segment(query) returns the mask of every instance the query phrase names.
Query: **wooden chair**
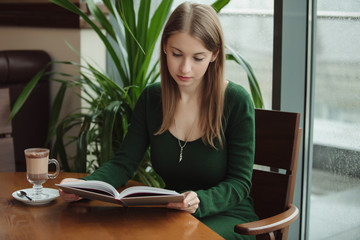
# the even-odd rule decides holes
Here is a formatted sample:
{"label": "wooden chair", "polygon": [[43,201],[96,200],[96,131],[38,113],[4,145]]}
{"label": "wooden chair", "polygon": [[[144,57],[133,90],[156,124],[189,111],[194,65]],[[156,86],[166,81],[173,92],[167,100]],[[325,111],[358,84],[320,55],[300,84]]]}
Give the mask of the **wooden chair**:
{"label": "wooden chair", "polygon": [[298,208],[292,205],[295,183],[299,150],[301,139],[301,129],[299,129],[300,114],[296,113],[256,109],[255,114],[256,143],[255,154],[255,165],[253,173],[251,195],[254,201],[255,210],[258,215],[260,220],[254,222],[239,224],[234,227],[235,232],[246,235],[256,235],[256,239],[278,239],[287,240],[289,225],[297,219],[299,214]]}
{"label": "wooden chair", "polygon": [[10,110],[10,103],[9,88],[1,88],[0,91],[0,172],[15,172],[15,163],[14,150],[13,139],[11,135],[12,131],[12,126],[9,120]]}

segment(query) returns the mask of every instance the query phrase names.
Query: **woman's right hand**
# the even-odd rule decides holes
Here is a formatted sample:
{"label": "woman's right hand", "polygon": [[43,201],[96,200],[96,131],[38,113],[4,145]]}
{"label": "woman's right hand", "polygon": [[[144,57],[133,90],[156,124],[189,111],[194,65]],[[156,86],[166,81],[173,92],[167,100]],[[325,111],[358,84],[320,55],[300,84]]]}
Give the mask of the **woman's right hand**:
{"label": "woman's right hand", "polygon": [[[59,193],[60,195],[65,201],[70,202],[81,200],[82,198],[75,194],[71,193],[67,193],[60,189],[59,188]],[[84,181],[85,180],[74,178],[66,178],[62,180],[60,184],[68,182],[80,181]]]}

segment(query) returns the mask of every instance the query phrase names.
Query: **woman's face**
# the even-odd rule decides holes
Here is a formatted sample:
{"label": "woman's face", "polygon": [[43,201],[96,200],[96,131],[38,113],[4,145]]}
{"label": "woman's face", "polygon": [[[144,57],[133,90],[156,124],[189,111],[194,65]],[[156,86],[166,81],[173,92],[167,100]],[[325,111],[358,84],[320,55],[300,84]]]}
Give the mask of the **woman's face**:
{"label": "woman's face", "polygon": [[167,43],[164,47],[165,52],[166,50],[167,62],[168,68],[170,73],[173,78],[177,83],[179,87],[197,87],[201,82],[210,62],[214,60],[216,56],[214,56],[212,52],[205,48],[205,47],[201,41],[193,37],[187,33],[179,32],[169,37]]}

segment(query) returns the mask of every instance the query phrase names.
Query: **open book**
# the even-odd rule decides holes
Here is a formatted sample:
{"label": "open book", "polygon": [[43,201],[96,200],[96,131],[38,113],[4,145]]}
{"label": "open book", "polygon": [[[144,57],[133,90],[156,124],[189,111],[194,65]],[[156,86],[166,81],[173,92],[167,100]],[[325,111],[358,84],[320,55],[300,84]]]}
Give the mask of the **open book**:
{"label": "open book", "polygon": [[84,198],[91,199],[99,200],[114,203],[121,204],[125,206],[140,205],[165,205],[171,202],[182,202],[184,198],[183,196],[175,191],[166,189],[152,187],[146,186],[136,186],[130,187],[125,189],[119,193],[113,186],[105,182],[101,181],[91,180],[86,181],[82,181],[68,182],[61,184],[54,184],[65,192],[69,193],[73,193]]}

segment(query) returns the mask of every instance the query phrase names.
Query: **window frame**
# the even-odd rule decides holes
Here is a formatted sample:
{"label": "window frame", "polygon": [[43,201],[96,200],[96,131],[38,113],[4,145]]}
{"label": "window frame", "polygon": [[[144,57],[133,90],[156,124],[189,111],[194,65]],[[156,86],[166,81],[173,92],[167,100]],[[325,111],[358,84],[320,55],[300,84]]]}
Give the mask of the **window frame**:
{"label": "window frame", "polygon": [[293,203],[300,208],[300,214],[299,221],[294,222],[290,227],[289,234],[289,239],[308,239],[310,191],[310,186],[312,166],[312,150],[313,112],[315,61],[315,46],[314,39],[316,39],[315,33],[316,19],[316,0],[308,0],[304,1],[292,0],[274,0],[274,25],[273,86],[272,109],[276,110],[297,112],[301,114],[302,141],[300,150],[296,183]]}

